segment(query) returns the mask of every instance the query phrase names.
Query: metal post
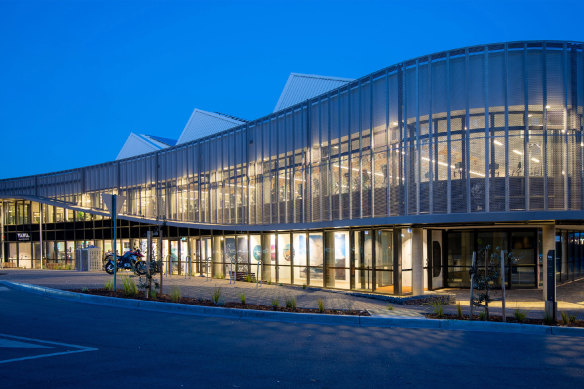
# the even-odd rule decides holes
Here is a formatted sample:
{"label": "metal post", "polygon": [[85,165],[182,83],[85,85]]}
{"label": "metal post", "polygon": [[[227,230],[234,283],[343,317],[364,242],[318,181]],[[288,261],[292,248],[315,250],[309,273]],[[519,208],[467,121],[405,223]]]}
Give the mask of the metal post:
{"label": "metal post", "polygon": [[159,270],[160,268],[160,293],[162,296],[163,286],[163,253],[162,248],[163,244],[162,240],[163,236],[163,229],[159,227],[159,240],[158,251],[160,255],[159,254],[160,265]]}
{"label": "metal post", "polygon": [[117,290],[116,280],[117,278],[117,248],[116,244],[117,236],[117,195],[114,194],[112,197],[112,207],[113,231],[113,248],[114,270],[114,292],[118,291]]}
{"label": "metal post", "polygon": [[211,257],[207,257],[206,260],[206,281],[209,281],[209,263],[211,259]]}
{"label": "metal post", "polygon": [[506,323],[506,313],[505,308],[506,310],[505,293],[505,261],[504,250],[501,250],[501,276],[502,298],[502,321]]}
{"label": "metal post", "polygon": [[470,293],[470,320],[473,320],[474,306],[473,302],[474,300],[474,281],[476,269],[476,252],[473,252],[472,261],[472,270],[470,288],[471,288]]}
{"label": "metal post", "polygon": [[3,201],[0,200],[0,237],[1,253],[0,264],[0,268],[4,267],[5,258],[4,229],[4,220],[3,205]]}
{"label": "metal post", "polygon": [[231,284],[233,280],[233,284],[235,284],[236,278],[236,276],[233,270],[234,266],[234,258],[230,258],[230,271],[229,284]]}
{"label": "metal post", "polygon": [[147,270],[148,288],[145,292],[145,297],[147,298],[151,297],[147,294],[151,291],[151,268],[152,246],[152,231],[148,229],[147,234],[147,245],[146,262]]}
{"label": "metal post", "polygon": [[40,268],[42,271],[43,267],[44,250],[43,231],[43,223],[44,217],[43,208],[43,204],[39,203],[40,215],[39,225],[40,239]]}
{"label": "metal post", "polygon": [[261,287],[262,282],[261,281],[261,276],[263,269],[263,261],[261,257],[260,260],[257,261],[257,268],[256,273],[257,271],[256,278],[256,287]]}

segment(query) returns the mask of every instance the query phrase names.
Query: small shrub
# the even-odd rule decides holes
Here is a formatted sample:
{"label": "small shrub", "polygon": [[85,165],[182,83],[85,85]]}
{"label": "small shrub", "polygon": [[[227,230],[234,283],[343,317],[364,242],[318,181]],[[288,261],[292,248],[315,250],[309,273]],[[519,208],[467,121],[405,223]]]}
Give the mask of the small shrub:
{"label": "small shrub", "polygon": [[149,294],[151,299],[152,299],[156,300],[157,298],[157,291],[156,289],[152,289]]}
{"label": "small shrub", "polygon": [[247,304],[246,303],[246,298],[245,293],[242,293],[240,296],[240,300],[243,305]]}
{"label": "small shrub", "polygon": [[247,274],[246,277],[246,282],[250,282],[249,283],[253,282],[252,278],[250,274]]}
{"label": "small shrub", "polygon": [[388,305],[387,309],[391,311],[393,310],[393,308],[392,304],[388,304]]}
{"label": "small shrub", "polygon": [[272,306],[275,311],[278,308],[279,304],[279,302],[277,298],[273,298],[275,299],[272,299]]}
{"label": "small shrub", "polygon": [[527,315],[527,313],[519,309],[516,309],[514,312],[514,316],[516,320],[520,323],[524,322],[525,319]]}
{"label": "small shrub", "polygon": [[561,312],[562,322],[564,325],[568,325],[570,323],[568,315],[566,312]]}
{"label": "small shrub", "polygon": [[307,287],[307,285],[305,284],[304,285],[303,283],[302,288],[304,291]]}
{"label": "small shrub", "polygon": [[114,287],[113,289],[113,281],[106,281],[104,285],[104,288],[108,291],[113,291]]}
{"label": "small shrub", "polygon": [[137,294],[138,290],[136,285],[133,279],[129,277],[125,276],[127,277],[122,277],[122,281],[123,285],[124,293],[127,296],[134,296]]}
{"label": "small shrub", "polygon": [[85,293],[87,293],[89,289],[87,287],[83,287],[85,288],[82,288],[82,292]]}
{"label": "small shrub", "polygon": [[317,304],[318,302],[318,309],[320,313],[324,313],[325,308],[324,307],[324,301],[322,299],[318,299]]}
{"label": "small shrub", "polygon": [[565,325],[575,324],[576,320],[576,315],[570,314],[569,314],[566,312],[561,312],[562,322]]}
{"label": "small shrub", "polygon": [[174,286],[171,291],[171,300],[173,303],[177,303],[180,301],[181,295],[180,290],[178,287]]}
{"label": "small shrub", "polygon": [[436,301],[432,303],[434,314],[439,318],[443,317],[443,305],[441,301]]}
{"label": "small shrub", "polygon": [[460,303],[458,303],[457,306],[457,315],[458,319],[463,319],[463,315],[462,308]]}
{"label": "small shrub", "polygon": [[297,302],[295,297],[291,297],[286,299],[286,308],[292,309],[292,310],[296,311],[297,306]]}
{"label": "small shrub", "polygon": [[221,288],[215,288],[215,289],[212,295],[212,301],[215,305],[219,305],[221,296]]}
{"label": "small shrub", "polygon": [[547,314],[546,313],[543,319],[543,323],[546,325],[552,325],[556,324],[551,315]]}
{"label": "small shrub", "polygon": [[485,311],[481,311],[479,314],[479,318],[481,321],[485,321],[487,317],[487,315]]}
{"label": "small shrub", "polygon": [[270,281],[266,282],[269,284],[267,285],[272,285],[272,282]]}

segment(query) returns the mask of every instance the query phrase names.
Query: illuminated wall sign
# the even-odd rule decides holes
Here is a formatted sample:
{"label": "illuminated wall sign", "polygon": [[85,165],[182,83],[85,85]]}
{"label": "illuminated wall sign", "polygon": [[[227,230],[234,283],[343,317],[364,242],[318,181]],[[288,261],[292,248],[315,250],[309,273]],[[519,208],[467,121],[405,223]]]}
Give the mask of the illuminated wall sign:
{"label": "illuminated wall sign", "polygon": [[30,236],[29,233],[17,233],[17,237],[19,241],[28,241],[30,240]]}

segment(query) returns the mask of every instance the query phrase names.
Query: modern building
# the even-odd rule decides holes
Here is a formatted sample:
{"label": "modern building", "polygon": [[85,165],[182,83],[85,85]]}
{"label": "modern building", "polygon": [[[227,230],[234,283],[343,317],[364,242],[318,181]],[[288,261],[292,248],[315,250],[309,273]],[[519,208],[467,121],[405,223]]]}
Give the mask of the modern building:
{"label": "modern building", "polygon": [[[264,281],[404,295],[445,287],[468,287],[472,254],[488,247],[514,254],[507,264],[507,288],[536,288],[546,284],[547,254],[553,249],[559,282],[576,278],[584,273],[584,138],[584,43],[563,41],[528,41],[482,45],[431,54],[396,64],[356,80],[292,75],[273,113],[251,122],[213,113],[226,127],[214,127],[202,122],[205,111],[194,112],[177,145],[99,165],[41,175],[0,180],[4,266],[41,267],[65,265],[76,247],[90,244],[111,249],[112,226],[101,195],[105,193],[125,196],[119,224],[120,250],[144,244],[147,230],[160,231],[156,243],[168,273],[205,274],[208,257],[213,277],[226,276],[232,261],[239,272],[260,276]],[[258,261],[262,262],[261,274],[256,274]]]}

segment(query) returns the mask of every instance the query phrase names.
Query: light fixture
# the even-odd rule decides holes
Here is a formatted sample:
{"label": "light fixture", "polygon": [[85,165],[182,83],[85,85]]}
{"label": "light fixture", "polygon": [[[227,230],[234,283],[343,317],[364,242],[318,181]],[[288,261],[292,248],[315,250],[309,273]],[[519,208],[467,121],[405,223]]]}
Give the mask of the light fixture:
{"label": "light fixture", "polygon": [[494,140],[493,142],[494,144],[499,146],[503,146],[503,143],[497,140]]}
{"label": "light fixture", "polygon": [[521,151],[514,149],[512,150],[515,154],[519,155],[523,155],[523,153]]}

